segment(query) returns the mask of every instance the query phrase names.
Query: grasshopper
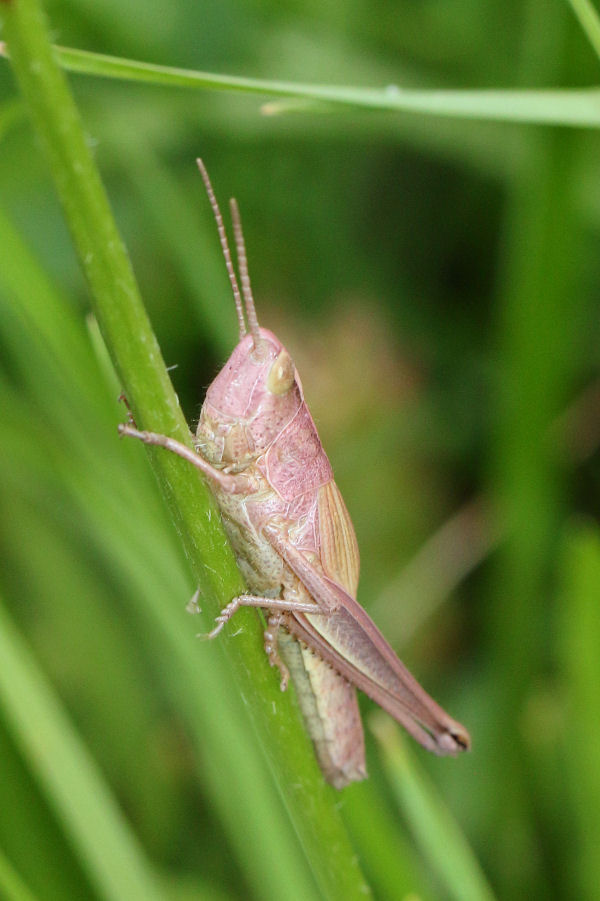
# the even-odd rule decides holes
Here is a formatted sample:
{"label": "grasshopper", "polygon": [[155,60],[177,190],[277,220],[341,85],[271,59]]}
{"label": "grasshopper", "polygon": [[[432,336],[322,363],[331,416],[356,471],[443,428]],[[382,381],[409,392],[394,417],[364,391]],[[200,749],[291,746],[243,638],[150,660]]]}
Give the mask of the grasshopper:
{"label": "grasshopper", "polygon": [[304,398],[301,382],[289,353],[273,333],[259,326],[252,294],[239,210],[234,199],[230,201],[238,263],[240,291],[219,206],[204,164],[197,160],[215,218],[237,311],[240,339],[227,363],[209,386],[194,439],[195,451],[161,434],[138,430],[133,423],[120,426],[120,433],[179,454],[204,473],[215,496],[240,567],[251,593],[234,598],[216,618],[216,625],[206,637],[214,638],[242,605],[262,608],[268,620],[263,640],[270,665],[279,667],[282,691],[292,676],[302,712],[325,778],[338,789],[366,777],[364,738],[355,689],[360,688],[402,725],[425,749],[442,756],[470,749],[469,733],[430,697],[402,663],[356,599],[359,570],[359,554],[354,529]]}

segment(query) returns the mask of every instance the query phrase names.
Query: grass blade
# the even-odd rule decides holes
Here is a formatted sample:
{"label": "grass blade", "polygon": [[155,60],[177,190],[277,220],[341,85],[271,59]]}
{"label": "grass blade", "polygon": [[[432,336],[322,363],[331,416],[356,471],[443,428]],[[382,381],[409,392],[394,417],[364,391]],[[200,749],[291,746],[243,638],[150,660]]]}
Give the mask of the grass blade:
{"label": "grass blade", "polygon": [[600,18],[593,4],[588,0],[568,0],[580,24],[590,43],[599,57],[600,55]]}
{"label": "grass blade", "polygon": [[12,866],[10,862],[0,848],[0,895],[7,901],[35,901],[35,897],[29,890],[22,880],[20,876]]}
{"label": "grass blade", "polygon": [[296,98],[306,103],[267,108],[269,112],[310,111],[315,103],[372,110],[506,122],[594,128],[600,127],[599,90],[595,88],[575,89],[506,90],[490,89],[456,90],[415,90],[393,85],[380,89],[277,81],[219,74],[159,65],[64,47],[55,47],[56,59],[67,69],[74,72],[108,78],[195,89],[243,93],[265,97]]}
{"label": "grass blade", "polygon": [[560,657],[566,690],[567,711],[564,732],[565,739],[564,760],[572,795],[577,841],[573,844],[578,850],[573,859],[578,888],[573,892],[577,897],[591,899],[595,898],[600,878],[600,862],[597,851],[600,840],[600,824],[597,813],[600,808],[600,726],[596,713],[600,705],[600,667],[598,653],[600,638],[600,619],[598,615],[598,587],[600,583],[600,536],[596,526],[579,526],[568,536],[563,554],[563,586],[557,631]]}
{"label": "grass blade", "polygon": [[406,817],[409,826],[423,854],[445,887],[447,893],[458,901],[494,901],[494,895],[478,862],[462,831],[423,772],[416,766],[397,727],[388,719],[376,714],[371,717],[371,726],[382,747],[384,758],[384,765],[395,796]]}
{"label": "grass blade", "polygon": [[78,737],[60,704],[19,635],[4,608],[0,606],[0,703],[16,740],[67,830],[101,896],[116,901],[126,898],[136,901],[159,901],[162,895],[151,868],[110,793],[97,767]]}

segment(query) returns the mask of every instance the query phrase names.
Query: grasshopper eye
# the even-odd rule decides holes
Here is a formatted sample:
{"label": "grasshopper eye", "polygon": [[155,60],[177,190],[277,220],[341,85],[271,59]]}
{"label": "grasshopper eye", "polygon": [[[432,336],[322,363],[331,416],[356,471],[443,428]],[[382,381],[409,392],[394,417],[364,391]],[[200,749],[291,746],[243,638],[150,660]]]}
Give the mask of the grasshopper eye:
{"label": "grasshopper eye", "polygon": [[295,368],[292,360],[288,352],[284,348],[282,350],[272,365],[267,380],[267,389],[273,394],[278,395],[282,395],[288,392],[295,382]]}

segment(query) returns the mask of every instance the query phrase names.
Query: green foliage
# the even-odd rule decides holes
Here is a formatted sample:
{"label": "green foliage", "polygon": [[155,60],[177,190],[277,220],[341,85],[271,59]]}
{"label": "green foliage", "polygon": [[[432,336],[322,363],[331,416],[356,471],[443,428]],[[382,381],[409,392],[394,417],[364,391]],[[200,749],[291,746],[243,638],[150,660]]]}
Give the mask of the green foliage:
{"label": "green foliage", "polygon": [[[362,898],[368,883],[377,898],[595,898],[598,881],[600,743],[596,738],[599,561],[597,451],[597,134],[597,14],[584,0],[565,5],[455,2],[247,6],[192,1],[48,5],[53,35],[79,51],[52,52],[36,0],[0,2],[10,59],[0,61],[0,523],[0,894],[10,899],[133,898]],[[236,195],[243,214],[259,317],[289,346],[356,526],[362,555],[361,599],[427,687],[473,733],[474,753],[453,762],[407,752],[389,720],[368,741],[369,782],[337,794],[322,783],[291,692],[283,696],[262,652],[261,625],[254,611],[241,611],[217,643],[193,640],[241,584],[209,495],[183,461],[152,452],[153,481],[143,449],[118,440],[115,426],[127,415],[115,398],[124,388],[140,424],[183,438],[198,412],[203,390],[235,342],[235,317],[215,231],[194,160],[204,157],[220,199]],[[183,611],[197,583],[202,589],[200,625]]]}

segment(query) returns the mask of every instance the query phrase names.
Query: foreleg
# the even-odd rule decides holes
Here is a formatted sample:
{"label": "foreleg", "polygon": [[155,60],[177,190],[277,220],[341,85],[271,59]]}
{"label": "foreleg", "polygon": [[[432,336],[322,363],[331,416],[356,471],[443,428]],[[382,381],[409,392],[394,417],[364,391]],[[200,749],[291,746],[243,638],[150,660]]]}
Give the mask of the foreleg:
{"label": "foreleg", "polygon": [[120,435],[136,438],[147,444],[162,447],[178,455],[200,470],[209,478],[218,483],[223,490],[232,494],[252,493],[257,487],[254,479],[244,474],[233,475],[225,473],[213,466],[193,450],[185,445],[167,436],[148,431],[141,431],[129,424],[120,424],[118,430]]}

